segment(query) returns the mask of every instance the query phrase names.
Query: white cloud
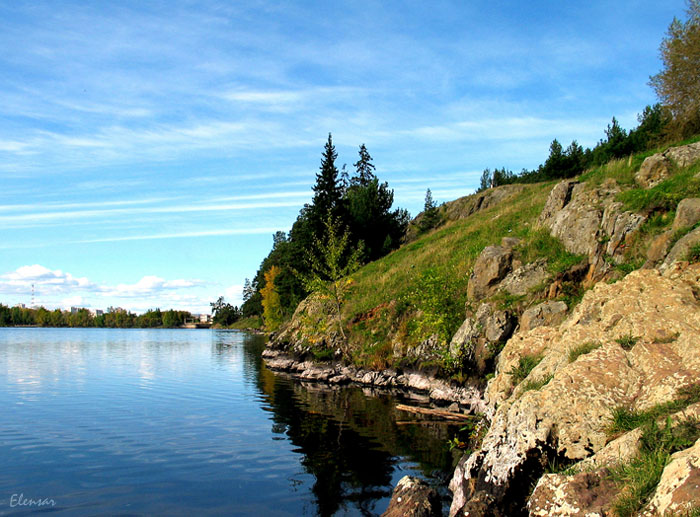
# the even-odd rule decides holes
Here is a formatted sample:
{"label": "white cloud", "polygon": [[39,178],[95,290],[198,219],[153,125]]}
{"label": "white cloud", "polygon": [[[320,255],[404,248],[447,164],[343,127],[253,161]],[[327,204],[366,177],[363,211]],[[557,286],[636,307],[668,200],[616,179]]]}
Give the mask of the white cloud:
{"label": "white cloud", "polygon": [[84,277],[75,277],[69,273],[65,273],[60,270],[51,270],[41,265],[36,264],[19,267],[16,271],[0,275],[0,292],[11,293],[21,293],[25,292],[34,284],[36,289],[46,293],[61,293],[73,290],[81,290],[86,291],[95,290],[97,286]]}

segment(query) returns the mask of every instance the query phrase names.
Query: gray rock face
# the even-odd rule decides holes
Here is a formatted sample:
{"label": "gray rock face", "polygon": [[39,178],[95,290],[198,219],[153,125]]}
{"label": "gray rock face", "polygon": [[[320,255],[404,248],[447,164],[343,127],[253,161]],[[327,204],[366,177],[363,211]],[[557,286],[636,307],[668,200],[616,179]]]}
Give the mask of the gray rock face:
{"label": "gray rock face", "polygon": [[520,267],[509,273],[498,285],[498,289],[512,295],[520,296],[530,294],[533,289],[541,285],[552,278],[547,269],[546,261],[541,259],[531,263]]}
{"label": "gray rock face", "polygon": [[680,167],[686,167],[700,160],[700,141],[689,145],[670,148],[662,153],[658,153],[645,159],[635,177],[635,181],[643,188],[650,188],[658,184],[670,176],[674,163]]}
{"label": "gray rock face", "polygon": [[409,476],[404,476],[398,483],[394,490],[389,506],[386,511],[381,515],[384,517],[438,517],[442,515],[439,495],[436,490],[423,481],[417,478]]}
{"label": "gray rock face", "polygon": [[504,343],[513,333],[517,324],[517,318],[509,311],[498,309],[491,304],[485,303],[480,305],[475,314],[467,317],[450,342],[449,351],[453,357],[461,356],[465,364],[470,364],[477,372],[482,366],[480,359],[487,353],[487,349],[490,345]]}
{"label": "gray rock face", "polygon": [[569,252],[587,256],[591,266],[590,279],[599,279],[610,269],[609,260],[617,261],[622,260],[628,240],[645,220],[644,216],[628,211],[621,211],[622,204],[615,201],[615,195],[620,191],[615,181],[609,181],[596,188],[589,188],[584,184],[578,184],[567,180],[557,185],[552,191],[538,222],[539,226],[549,229],[552,236],[559,238]]}
{"label": "gray rock face", "polygon": [[686,235],[675,243],[662,264],[659,268],[660,272],[664,272],[670,268],[676,262],[685,260],[691,248],[692,247],[700,243],[700,228],[697,228]]}
{"label": "gray rock face", "polygon": [[686,167],[691,165],[700,159],[700,141],[686,146],[672,147],[663,154],[672,160],[680,167]]}
{"label": "gray rock face", "polygon": [[639,171],[635,174],[635,181],[643,188],[651,188],[664,180],[670,176],[671,163],[669,161],[664,155],[659,153],[646,158],[642,164]]}
{"label": "gray rock face", "polygon": [[468,289],[468,295],[470,299],[475,300],[481,299],[492,293],[497,285],[506,275],[511,267],[513,255],[511,250],[498,246],[489,246],[484,249],[475,262],[472,274],[469,280]]}
{"label": "gray rock face", "polygon": [[552,326],[560,324],[565,317],[568,308],[565,302],[561,301],[548,301],[530,308],[523,313],[520,320],[520,331],[527,331],[542,326]]}
{"label": "gray rock face", "polygon": [[679,203],[676,210],[676,215],[672,227],[672,232],[683,228],[690,227],[700,221],[700,198],[686,198]]}

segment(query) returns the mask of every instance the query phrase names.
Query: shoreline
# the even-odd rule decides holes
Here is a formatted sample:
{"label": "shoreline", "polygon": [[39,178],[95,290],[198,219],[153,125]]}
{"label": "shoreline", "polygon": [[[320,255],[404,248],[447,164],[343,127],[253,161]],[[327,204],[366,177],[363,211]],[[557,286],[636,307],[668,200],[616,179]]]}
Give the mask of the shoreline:
{"label": "shoreline", "polygon": [[486,402],[482,391],[472,386],[457,387],[444,380],[433,377],[417,371],[384,370],[378,371],[365,369],[339,363],[320,363],[309,360],[299,360],[283,351],[267,348],[262,353],[263,362],[272,371],[284,373],[297,380],[334,386],[351,385],[388,390],[395,390],[437,406],[450,408],[468,414],[484,413],[486,409]]}

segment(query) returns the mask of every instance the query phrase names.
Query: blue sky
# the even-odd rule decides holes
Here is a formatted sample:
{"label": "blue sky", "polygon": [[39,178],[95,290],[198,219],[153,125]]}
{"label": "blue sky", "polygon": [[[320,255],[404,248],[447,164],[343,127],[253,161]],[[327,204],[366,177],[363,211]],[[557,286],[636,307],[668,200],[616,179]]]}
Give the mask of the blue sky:
{"label": "blue sky", "polygon": [[429,187],[439,202],[471,193],[485,167],[532,168],[545,160],[551,139],[594,146],[613,115],[628,129],[636,124],[636,114],[656,100],[646,81],[659,70],[658,46],[673,16],[683,16],[684,1],[567,2],[432,1],[370,2],[294,2],[123,1],[63,2],[0,2],[0,304],[30,303],[33,283],[37,302],[51,308],[75,305],[97,308],[120,306],[137,311],[158,307],[205,312],[219,294],[238,305],[244,277],[252,278],[271,245],[274,231],[289,229],[302,205],[309,201],[327,132],[332,132],[341,165],[355,163],[359,144],[366,143],[380,177],[394,187],[396,204],[416,215]]}

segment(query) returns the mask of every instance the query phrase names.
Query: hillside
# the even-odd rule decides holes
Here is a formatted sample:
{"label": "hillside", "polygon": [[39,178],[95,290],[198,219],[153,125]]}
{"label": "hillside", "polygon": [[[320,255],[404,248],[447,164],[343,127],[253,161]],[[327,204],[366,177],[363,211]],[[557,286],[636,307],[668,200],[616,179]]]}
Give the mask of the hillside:
{"label": "hillside", "polygon": [[[698,421],[678,417],[665,428],[671,442],[649,453],[647,444],[663,425],[651,417],[670,416],[697,402],[697,384],[700,379],[700,264],[700,207],[700,144],[689,142],[611,162],[566,181],[497,187],[441,206],[442,226],[421,236],[414,220],[408,244],[352,274],[342,308],[342,335],[332,320],[330,301],[313,294],[300,304],[293,318],[272,339],[267,357],[274,366],[332,382],[352,381],[425,389],[434,402],[456,402],[464,411],[484,411],[483,447],[461,461],[453,481],[453,515],[568,515],[565,506],[577,503],[591,515],[605,515],[622,497],[637,498],[622,515],[635,515],[655,496],[652,516],[689,507],[698,490],[684,499],[664,473],[685,487],[678,465],[674,474],[667,472],[681,452],[692,459],[691,477],[698,475]],[[619,440],[627,444],[624,468],[652,453],[660,462],[650,489],[639,496],[625,472],[610,476],[603,451]],[[591,468],[541,477],[547,471],[558,472],[583,460],[590,462]],[[611,432],[613,417],[622,414],[638,418]],[[412,372],[421,372],[430,382],[417,381]],[[526,489],[540,479],[532,498]],[[668,492],[654,495],[656,485]]]}

